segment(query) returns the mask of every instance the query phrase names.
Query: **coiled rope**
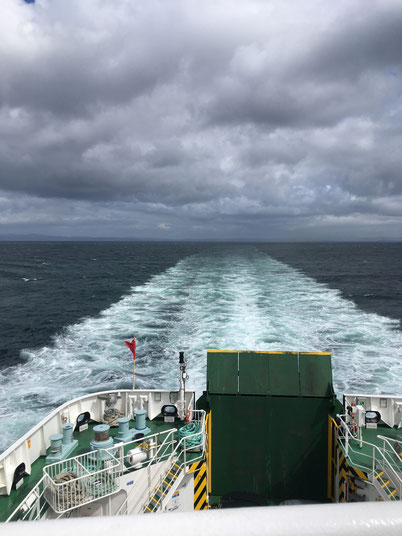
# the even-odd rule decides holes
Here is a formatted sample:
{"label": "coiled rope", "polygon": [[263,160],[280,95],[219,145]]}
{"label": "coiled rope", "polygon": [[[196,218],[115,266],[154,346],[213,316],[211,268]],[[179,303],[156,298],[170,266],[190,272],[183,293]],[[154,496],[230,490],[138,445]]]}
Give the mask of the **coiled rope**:
{"label": "coiled rope", "polygon": [[[202,432],[200,427],[197,422],[193,421],[179,429],[178,434],[180,440],[187,438],[186,441],[182,441],[182,448],[191,449],[195,449],[201,446],[202,442]],[[192,435],[194,437],[187,437]]]}
{"label": "coiled rope", "polygon": [[85,489],[80,480],[78,480],[78,475],[72,471],[60,472],[53,477],[53,482],[61,486],[55,486],[54,491],[55,505],[57,510],[67,510],[73,507],[75,507],[85,502],[86,494],[87,496]]}
{"label": "coiled rope", "polygon": [[124,413],[122,411],[118,410],[115,408],[109,408],[104,411],[103,418],[102,420],[103,424],[107,424],[111,427],[117,427],[119,424],[117,419],[124,416]]}
{"label": "coiled rope", "polygon": [[53,482],[58,485],[54,487],[54,492],[55,506],[58,511],[67,510],[84,504],[92,498],[100,498],[117,490],[117,485],[115,480],[112,475],[105,473],[94,474],[84,479],[85,483],[79,478],[77,474],[72,471],[67,471],[54,475]]}

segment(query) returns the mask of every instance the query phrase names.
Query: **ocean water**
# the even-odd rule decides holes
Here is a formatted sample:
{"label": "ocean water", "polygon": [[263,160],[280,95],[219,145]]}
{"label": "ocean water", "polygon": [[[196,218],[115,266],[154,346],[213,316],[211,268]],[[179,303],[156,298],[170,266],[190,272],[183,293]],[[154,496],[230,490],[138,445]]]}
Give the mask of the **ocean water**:
{"label": "ocean water", "polygon": [[6,448],[52,409],[64,401],[87,392],[113,388],[126,388],[131,386],[132,358],[122,341],[135,335],[137,339],[136,386],[177,388],[177,353],[184,349],[188,364],[189,386],[201,393],[205,384],[206,348],[267,350],[333,351],[334,388],[340,396],[343,392],[402,393],[402,244],[203,244],[181,243],[3,243],[0,248],[0,452]]}

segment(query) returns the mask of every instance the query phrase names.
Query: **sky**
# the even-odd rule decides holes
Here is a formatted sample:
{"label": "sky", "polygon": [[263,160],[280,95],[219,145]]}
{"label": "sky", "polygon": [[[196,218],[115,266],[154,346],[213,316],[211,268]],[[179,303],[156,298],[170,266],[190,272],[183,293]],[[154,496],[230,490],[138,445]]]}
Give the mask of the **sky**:
{"label": "sky", "polygon": [[67,237],[111,237],[162,240],[402,240],[402,4],[400,0],[310,0],[286,2],[277,0],[121,0],[0,0],[0,237],[34,234]]}

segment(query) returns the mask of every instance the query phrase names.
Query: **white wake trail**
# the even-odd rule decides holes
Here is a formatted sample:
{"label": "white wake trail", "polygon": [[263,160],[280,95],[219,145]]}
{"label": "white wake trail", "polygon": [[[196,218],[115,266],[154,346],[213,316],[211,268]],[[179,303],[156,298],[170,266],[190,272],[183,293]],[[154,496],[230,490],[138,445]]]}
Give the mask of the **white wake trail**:
{"label": "white wake trail", "polygon": [[196,388],[199,394],[205,387],[206,349],[237,349],[319,351],[333,349],[335,390],[340,394],[345,391],[401,392],[402,365],[401,360],[402,335],[397,321],[360,311],[353,303],[344,299],[339,292],[319,283],[296,270],[255,250],[238,248],[237,252],[211,256],[197,255],[186,258],[145,284],[131,289],[131,293],[96,316],[67,327],[64,333],[55,337],[51,345],[37,349],[28,349],[23,352],[26,363],[4,370],[0,376],[0,385],[4,393],[0,409],[0,452],[37,422],[55,406],[82,393],[104,389],[130,387],[132,360],[122,340],[136,336],[138,347],[136,366],[138,387],[177,388],[177,352],[185,350],[190,377],[189,387]]}

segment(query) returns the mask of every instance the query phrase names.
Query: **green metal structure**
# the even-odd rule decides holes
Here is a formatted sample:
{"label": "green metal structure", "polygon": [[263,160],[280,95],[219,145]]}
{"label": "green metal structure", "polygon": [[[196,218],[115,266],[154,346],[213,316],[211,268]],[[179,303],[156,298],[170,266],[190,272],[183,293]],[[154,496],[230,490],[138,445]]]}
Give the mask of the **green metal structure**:
{"label": "green metal structure", "polygon": [[327,353],[211,351],[207,353],[207,391],[204,399],[211,413],[210,484],[212,495],[221,496],[236,492],[256,493],[271,502],[279,502],[286,499],[303,499],[321,501],[327,500],[328,446],[328,414],[333,412],[335,400],[332,382],[331,355]]}

